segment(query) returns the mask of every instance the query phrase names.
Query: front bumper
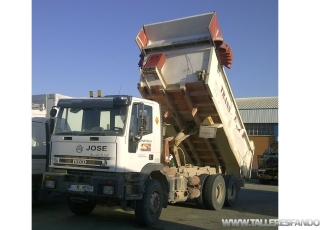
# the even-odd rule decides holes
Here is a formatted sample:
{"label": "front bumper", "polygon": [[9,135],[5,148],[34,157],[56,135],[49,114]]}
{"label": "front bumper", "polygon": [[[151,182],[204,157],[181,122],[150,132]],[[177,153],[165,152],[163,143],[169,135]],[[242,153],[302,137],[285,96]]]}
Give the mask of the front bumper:
{"label": "front bumper", "polygon": [[278,170],[276,169],[272,169],[268,170],[264,169],[258,169],[257,173],[257,177],[260,179],[274,180],[278,180]]}
{"label": "front bumper", "polygon": [[[57,193],[66,194],[68,195],[98,199],[110,198],[120,200],[126,200],[141,199],[142,195],[143,184],[138,180],[130,180],[130,182],[125,178],[129,176],[122,173],[96,173],[96,174],[92,172],[85,175],[80,173],[78,174],[65,172],[54,171],[50,172],[43,173],[42,187],[43,189]],[[133,175],[128,177],[133,177]]]}

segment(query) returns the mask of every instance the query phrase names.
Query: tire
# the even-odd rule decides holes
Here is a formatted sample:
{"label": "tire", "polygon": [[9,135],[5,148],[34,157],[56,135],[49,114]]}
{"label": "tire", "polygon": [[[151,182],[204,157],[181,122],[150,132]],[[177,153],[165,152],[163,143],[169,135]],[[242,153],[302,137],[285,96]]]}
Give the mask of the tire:
{"label": "tire", "polygon": [[226,186],[226,192],[224,206],[231,207],[235,205],[238,199],[240,188],[237,178],[233,175],[225,175],[224,178]]}
{"label": "tire", "polygon": [[68,206],[71,212],[77,215],[87,215],[91,213],[94,209],[96,205],[96,203],[89,201],[80,201],[78,202],[72,201],[68,196],[67,200]]}
{"label": "tire", "polygon": [[197,207],[202,209],[206,209],[204,202],[204,186],[206,179],[209,175],[207,174],[201,174],[200,176],[199,174],[200,182],[200,187],[201,185],[200,192],[200,196],[196,198],[195,197],[195,202]]}
{"label": "tire", "polygon": [[209,175],[206,180],[204,190],[204,202],[207,209],[212,210],[218,210],[222,209],[225,200],[226,190],[224,178],[220,175]]}
{"label": "tire", "polygon": [[35,201],[36,202],[41,200],[41,183],[39,182],[32,182],[32,201]]}
{"label": "tire", "polygon": [[135,216],[139,224],[147,226],[153,225],[154,224],[158,221],[161,214],[163,203],[163,192],[162,188],[160,184],[157,180],[151,179],[146,181],[145,187],[145,191],[141,200],[136,201]]}
{"label": "tire", "polygon": [[39,176],[36,176],[32,175],[32,201],[36,201],[36,202],[41,200],[41,195],[42,187],[41,189],[42,183],[41,179],[43,179]]}

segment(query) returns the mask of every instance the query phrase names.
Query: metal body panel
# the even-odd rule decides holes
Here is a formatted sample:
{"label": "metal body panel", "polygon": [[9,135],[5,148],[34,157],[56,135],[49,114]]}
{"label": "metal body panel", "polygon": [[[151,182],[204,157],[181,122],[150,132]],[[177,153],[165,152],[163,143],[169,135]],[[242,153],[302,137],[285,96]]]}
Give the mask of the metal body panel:
{"label": "metal body panel", "polygon": [[[129,147],[130,129],[129,124],[130,120],[128,120],[128,124],[124,127],[123,134],[115,136],[109,136],[109,131],[105,130],[101,135],[89,134],[79,132],[62,134],[59,133],[52,135],[52,146],[50,168],[104,172],[117,172],[121,173],[136,172],[140,172],[143,167],[149,163],[160,163],[160,156],[162,147],[162,143],[157,140],[161,140],[161,128],[159,104],[142,98],[136,98],[132,97],[132,102],[128,107],[128,118],[130,118],[131,110],[134,104],[141,103],[152,108],[153,118],[149,121],[153,128],[152,133],[144,135],[141,140],[137,143],[137,149],[133,152],[129,152]],[[59,102],[59,105],[63,105],[69,107],[86,107],[95,101],[97,105],[92,108],[109,108],[113,106],[112,99],[106,100],[106,97],[97,98],[81,98],[64,99]],[[78,118],[71,121],[73,122],[82,122]]]}
{"label": "metal body panel", "polygon": [[167,42],[181,41],[181,40],[198,38],[207,36],[211,36],[208,32],[208,27],[213,17],[214,12],[210,12],[212,13],[203,14],[196,16],[192,16],[163,22],[155,23],[144,25],[144,31],[147,36],[148,41],[147,45],[150,46],[152,45],[163,44]]}
{"label": "metal body panel", "polygon": [[72,98],[69,96],[55,93],[53,94],[46,94],[32,95],[32,104],[34,104],[41,105],[43,109],[42,111],[39,111],[39,109],[33,109],[32,114],[33,117],[45,117],[50,118],[50,111],[53,106],[56,106],[59,100],[59,99],[66,98]]}
{"label": "metal body panel", "polygon": [[33,117],[32,120],[32,134],[31,138],[32,142],[31,144],[32,152],[32,174],[34,175],[38,174],[39,175],[45,172],[46,168],[46,160],[48,156],[47,141],[48,137],[47,136],[48,134],[46,128],[46,124],[48,121],[48,119],[44,117]]}

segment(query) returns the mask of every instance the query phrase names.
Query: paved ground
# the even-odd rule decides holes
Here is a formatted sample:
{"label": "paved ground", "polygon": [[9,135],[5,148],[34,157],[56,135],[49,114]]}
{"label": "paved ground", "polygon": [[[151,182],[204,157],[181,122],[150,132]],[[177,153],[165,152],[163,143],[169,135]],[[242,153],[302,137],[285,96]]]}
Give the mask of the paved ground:
{"label": "paved ground", "polygon": [[[64,200],[57,202],[34,204],[32,208],[32,230],[68,230],[72,229],[83,230],[93,229],[97,230],[104,229],[122,229],[126,230],[139,229],[163,229],[167,230],[172,229],[190,230],[211,229],[232,229],[232,227],[224,227],[222,224],[222,219],[261,219],[266,220],[278,218],[278,186],[275,182],[268,185],[260,185],[257,179],[252,179],[246,183],[245,187],[241,189],[238,202],[235,207],[229,208],[224,208],[219,211],[203,210],[196,207],[194,202],[187,202],[170,205],[165,209],[163,209],[159,222],[154,227],[142,227],[137,224],[133,212],[125,212],[117,207],[112,208],[97,206],[90,216],[75,216],[69,210]],[[252,227],[251,229],[277,229],[279,227]],[[239,229],[239,227],[233,227],[233,229]]]}

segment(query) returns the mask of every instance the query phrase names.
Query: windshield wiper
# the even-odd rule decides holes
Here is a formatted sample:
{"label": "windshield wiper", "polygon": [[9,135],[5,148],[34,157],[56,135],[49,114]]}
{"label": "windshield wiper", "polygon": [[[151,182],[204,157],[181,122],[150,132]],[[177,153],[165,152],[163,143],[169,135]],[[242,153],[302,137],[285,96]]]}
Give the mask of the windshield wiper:
{"label": "windshield wiper", "polygon": [[79,134],[80,133],[76,131],[72,131],[70,132],[63,132],[55,133],[55,135],[73,135],[74,136]]}
{"label": "windshield wiper", "polygon": [[82,136],[104,136],[106,135],[102,132],[87,132],[85,133],[80,133],[77,135]]}

